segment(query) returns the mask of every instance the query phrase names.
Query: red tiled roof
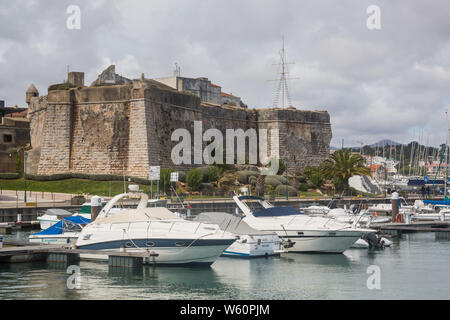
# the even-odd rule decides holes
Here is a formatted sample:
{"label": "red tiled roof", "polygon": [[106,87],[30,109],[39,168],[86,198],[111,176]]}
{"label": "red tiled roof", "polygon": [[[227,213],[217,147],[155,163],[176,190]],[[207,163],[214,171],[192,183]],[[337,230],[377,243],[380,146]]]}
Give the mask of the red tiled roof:
{"label": "red tiled roof", "polygon": [[375,172],[379,170],[382,166],[378,164],[373,164],[369,166],[369,168],[371,172]]}
{"label": "red tiled roof", "polygon": [[221,88],[221,87],[213,83],[211,83],[211,86],[219,88]]}
{"label": "red tiled roof", "polygon": [[222,92],[221,91],[221,95],[225,97],[234,97],[232,95]]}
{"label": "red tiled roof", "polygon": [[17,112],[5,115],[7,117],[21,117],[26,118],[28,113],[28,110],[28,109],[21,112]]}

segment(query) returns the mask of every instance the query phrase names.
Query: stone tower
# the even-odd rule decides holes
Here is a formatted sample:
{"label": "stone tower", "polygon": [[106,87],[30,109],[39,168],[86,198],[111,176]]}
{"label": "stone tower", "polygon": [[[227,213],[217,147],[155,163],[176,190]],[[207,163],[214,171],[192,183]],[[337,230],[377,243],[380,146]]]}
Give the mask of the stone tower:
{"label": "stone tower", "polygon": [[78,87],[83,87],[84,85],[84,72],[69,72],[68,75],[68,82]]}
{"label": "stone tower", "polygon": [[32,96],[33,97],[39,97],[39,93],[34,84],[31,84],[27,91],[26,92],[26,103],[29,104],[30,104]]}

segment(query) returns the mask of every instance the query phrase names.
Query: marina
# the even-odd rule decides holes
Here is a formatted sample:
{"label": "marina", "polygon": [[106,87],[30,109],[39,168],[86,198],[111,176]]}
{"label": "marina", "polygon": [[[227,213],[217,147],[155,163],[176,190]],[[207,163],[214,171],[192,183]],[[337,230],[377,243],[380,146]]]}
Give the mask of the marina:
{"label": "marina", "polygon": [[[196,3],[184,1],[81,1],[77,4],[36,0],[0,6],[0,195],[0,300],[114,300],[157,300],[144,306],[146,315],[162,314],[167,318],[241,316],[280,318],[276,300],[390,300],[450,300],[450,125],[448,117],[450,96],[450,36],[449,7],[444,0],[431,4],[413,0],[412,4],[318,1],[211,1]],[[314,308],[315,315],[327,309],[336,315],[343,308],[355,315],[353,308],[337,302],[335,308]],[[376,310],[380,317],[388,310],[373,304],[357,315]],[[288,312],[299,317],[307,313],[300,303]],[[211,307],[215,300],[227,300],[220,308]],[[160,300],[176,300],[172,309]],[[105,315],[114,308],[96,308]],[[28,310],[44,312],[40,304]],[[403,318],[408,308],[400,307]]]}
{"label": "marina", "polygon": [[[369,250],[351,249],[339,255],[288,254],[278,257],[251,259],[240,259],[220,258],[209,268],[162,267],[124,268],[111,267],[106,263],[87,261],[80,261],[81,287],[78,291],[67,289],[67,281],[70,275],[67,271],[67,264],[43,261],[34,263],[16,264],[0,264],[0,299],[113,299],[164,299],[213,300],[220,299],[231,300],[292,299],[296,300],[339,299],[357,300],[376,299],[423,299],[428,300],[447,299],[449,294],[447,264],[450,258],[448,248],[448,240],[436,241],[433,234],[429,233],[404,234],[403,238],[393,238],[393,247],[382,250]],[[381,290],[371,290],[367,288],[368,268],[372,265],[378,265],[381,270]],[[17,233],[12,238],[26,239],[29,233]]]}

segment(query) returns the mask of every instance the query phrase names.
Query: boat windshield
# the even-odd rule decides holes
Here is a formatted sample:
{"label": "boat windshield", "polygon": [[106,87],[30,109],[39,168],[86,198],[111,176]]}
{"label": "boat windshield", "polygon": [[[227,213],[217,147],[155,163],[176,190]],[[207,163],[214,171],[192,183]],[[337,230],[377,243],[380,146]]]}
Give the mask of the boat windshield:
{"label": "boat windshield", "polygon": [[271,207],[273,208],[269,208],[253,212],[254,217],[267,217],[282,216],[299,215],[303,214],[303,213],[296,209],[291,207]]}

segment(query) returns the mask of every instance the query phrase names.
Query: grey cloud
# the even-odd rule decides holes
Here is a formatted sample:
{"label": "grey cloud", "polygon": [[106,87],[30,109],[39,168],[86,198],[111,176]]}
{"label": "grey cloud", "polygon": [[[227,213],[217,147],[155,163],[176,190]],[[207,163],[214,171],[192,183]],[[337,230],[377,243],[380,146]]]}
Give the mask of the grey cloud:
{"label": "grey cloud", "polygon": [[[281,37],[285,35],[288,60],[296,63],[290,66],[291,74],[300,78],[290,82],[290,91],[294,106],[309,109],[324,109],[330,112],[334,135],[333,144],[340,145],[342,137],[349,142],[362,139],[368,143],[387,138],[407,143],[414,135],[414,130],[424,130],[424,135],[436,146],[445,140],[444,110],[450,106],[450,19],[450,9],[445,0],[427,1],[350,0],[260,1],[253,0],[165,1],[64,1],[56,0],[12,1],[0,0],[0,99],[6,99],[9,105],[17,104],[24,105],[24,92],[32,81],[44,95],[48,85],[64,80],[67,64],[73,71],[85,71],[88,83],[109,63],[116,63],[118,72],[129,77],[139,77],[142,71],[150,78],[171,75],[175,61],[181,65],[183,76],[205,76],[222,86],[223,90],[241,96],[250,107],[267,107],[272,105],[275,83],[267,81],[276,77]],[[77,31],[66,30],[65,23],[67,18],[66,9],[69,4],[79,4],[82,10],[82,29]],[[366,7],[375,3],[381,7],[382,30],[372,32],[366,28]]]}

